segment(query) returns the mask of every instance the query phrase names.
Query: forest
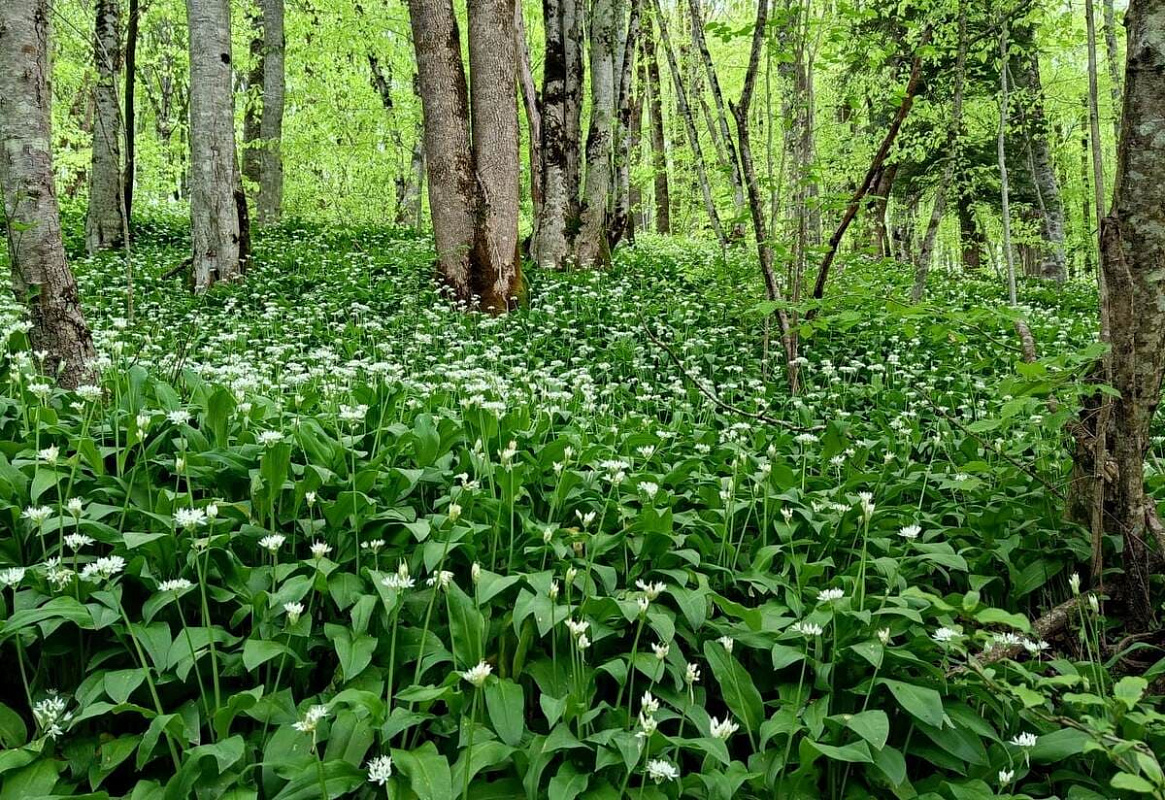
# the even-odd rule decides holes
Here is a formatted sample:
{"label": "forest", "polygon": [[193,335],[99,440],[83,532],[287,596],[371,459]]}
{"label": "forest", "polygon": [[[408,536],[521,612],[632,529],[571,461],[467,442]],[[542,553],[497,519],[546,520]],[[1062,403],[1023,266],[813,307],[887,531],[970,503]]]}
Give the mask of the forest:
{"label": "forest", "polygon": [[0,312],[0,800],[372,800],[774,800],[1165,799],[1165,425],[1156,416],[1165,374],[1165,0],[0,0],[0,268],[12,276]]}

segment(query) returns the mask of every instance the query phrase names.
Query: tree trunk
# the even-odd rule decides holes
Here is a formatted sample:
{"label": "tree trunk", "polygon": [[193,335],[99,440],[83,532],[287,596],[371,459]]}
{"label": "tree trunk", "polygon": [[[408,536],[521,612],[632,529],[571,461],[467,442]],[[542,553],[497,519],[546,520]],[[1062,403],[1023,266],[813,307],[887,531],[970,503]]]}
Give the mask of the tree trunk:
{"label": "tree trunk", "polygon": [[11,266],[12,289],[18,302],[28,303],[32,325],[29,335],[32,350],[48,353],[41,366],[45,374],[56,377],[62,387],[73,388],[92,379],[91,361],[94,355],[92,339],[80,307],[76,281],[67,264],[62,240],[60,219],[53,181],[48,41],[49,27],[49,0],[24,0],[0,3],[0,187]]}
{"label": "tree trunk", "polygon": [[216,282],[236,280],[242,276],[242,242],[244,233],[236,191],[240,184],[235,140],[229,0],[187,0],[190,58],[191,209],[193,252],[192,271],[193,287],[196,292],[205,291]]}
{"label": "tree trunk", "polygon": [[655,230],[661,234],[671,234],[670,211],[671,207],[661,84],[652,18],[651,14],[644,14],[641,19],[644,60],[646,67],[645,95],[649,118],[655,206]]}
{"label": "tree trunk", "polygon": [[1095,276],[1096,264],[1093,245],[1097,242],[1094,227],[1096,221],[1092,211],[1091,198],[1091,163],[1088,112],[1088,99],[1085,95],[1082,99],[1084,110],[1084,116],[1081,128],[1081,184],[1083,188],[1082,197],[1082,225],[1086,233],[1084,256],[1084,267],[1086,275]]}
{"label": "tree trunk", "polygon": [[262,111],[260,128],[259,171],[259,189],[256,220],[260,226],[277,225],[281,218],[283,193],[283,170],[281,146],[285,93],[285,59],[284,0],[261,0],[263,19],[263,40]]}
{"label": "tree trunk", "polygon": [[469,101],[457,22],[450,0],[409,0],[410,20],[422,99],[429,198],[436,246],[439,275],[457,300],[468,303],[473,292],[470,263],[474,243],[477,191],[469,129]]}
{"label": "tree trunk", "polygon": [[967,18],[965,5],[961,0],[959,4],[958,25],[958,41],[954,80],[951,116],[946,139],[946,163],[936,192],[931,214],[919,252],[912,292],[913,302],[919,303],[924,295],[929,270],[933,255],[937,234],[945,211],[947,194],[957,170],[961,156],[960,141],[962,126],[967,50]]}
{"label": "tree trunk", "polygon": [[125,145],[125,165],[123,177],[124,213],[127,225],[132,224],[134,185],[136,174],[136,79],[137,61],[136,57],[139,34],[140,13],[139,0],[129,0],[129,11],[125,55],[124,125]]}
{"label": "tree trunk", "polygon": [[121,113],[117,90],[118,73],[122,66],[120,32],[120,0],[97,0],[94,52],[97,79],[94,94],[94,117],[88,211],[86,221],[86,247],[90,254],[119,246],[123,242],[126,225],[122,211],[124,201],[121,158]]}
{"label": "tree trunk", "polygon": [[616,103],[617,111],[615,144],[614,195],[613,213],[609,228],[608,241],[612,250],[625,236],[632,238],[630,169],[635,143],[639,136],[638,98],[634,89],[637,45],[640,28],[639,21],[642,0],[631,0],[631,7],[625,34],[617,46]]}
{"label": "tree trunk", "polygon": [[1001,29],[999,41],[1000,55],[1000,77],[1001,85],[999,130],[997,140],[997,152],[1001,183],[1001,211],[1003,234],[1003,244],[1007,274],[1009,304],[1014,307],[1017,303],[1016,277],[1011,238],[1011,227],[1009,192],[1009,181],[1005,150],[1009,108],[1008,53],[1008,26],[1005,20]]}
{"label": "tree trunk", "polygon": [[469,56],[471,70],[473,151],[479,195],[475,245],[474,293],[479,297],[482,309],[491,313],[502,313],[516,306],[522,292],[522,280],[519,247],[520,164],[517,95],[514,66],[517,53],[514,26],[516,0],[468,0]]}
{"label": "tree trunk", "polygon": [[563,27],[565,66],[565,125],[564,129],[566,194],[569,199],[567,216],[571,228],[577,227],[581,184],[581,169],[583,164],[581,119],[584,102],[584,89],[585,69],[584,64],[587,11],[590,4],[587,0],[560,0],[563,10]]}
{"label": "tree trunk", "polygon": [[698,181],[709,221],[721,246],[727,246],[728,242],[713,197],[708,173],[692,111],[688,99],[682,74],[671,44],[666,20],[659,0],[653,0],[659,26],[660,42],[667,58],[672,76],[678,110],[682,118],[692,153]]}
{"label": "tree trunk", "polygon": [[1110,90],[1113,103],[1113,123],[1115,137],[1114,141],[1120,143],[1121,135],[1122,92],[1121,86],[1119,52],[1117,44],[1114,0],[1102,0],[1103,8],[1104,28],[1110,84]]}
{"label": "tree trunk", "polygon": [[983,252],[986,241],[983,231],[976,218],[973,203],[970,197],[961,194],[958,200],[957,214],[960,228],[961,252],[961,260],[965,269],[971,271],[978,271],[983,265]]}
{"label": "tree trunk", "polygon": [[241,158],[242,176],[252,184],[257,193],[261,177],[261,129],[265,51],[262,0],[250,0],[246,15],[251,27],[249,49],[251,64],[248,72],[244,104],[243,139]]}
{"label": "tree trunk", "polygon": [[1165,81],[1165,7],[1152,0],[1132,0],[1126,18],[1128,42],[1123,121],[1112,210],[1103,222],[1101,267],[1106,276],[1111,341],[1109,382],[1120,394],[1109,399],[1112,409],[1111,455],[1117,469],[1104,504],[1106,529],[1123,537],[1123,595],[1132,631],[1152,630],[1154,612],[1149,593],[1149,544],[1159,533],[1154,500],[1145,493],[1143,468],[1150,441],[1150,428],[1160,398],[1165,364],[1165,203]]}
{"label": "tree trunk", "polygon": [[[410,176],[400,204],[400,211],[408,214],[401,222],[407,222],[415,229],[420,229],[423,221],[423,190],[425,182],[425,169],[424,132],[423,119],[418,119],[414,136],[414,143],[411,151]],[[412,79],[413,92],[418,105],[422,104],[419,76],[414,72]]]}
{"label": "tree trunk", "polygon": [[612,182],[612,140],[615,105],[614,45],[615,31],[615,0],[595,0],[592,11],[590,58],[592,99],[590,127],[586,148],[586,177],[580,217],[580,229],[576,241],[576,262],[581,267],[587,268],[609,263],[610,255],[606,234],[608,201]]}
{"label": "tree trunk", "polygon": [[566,29],[566,5],[572,0],[543,0],[545,27],[545,47],[542,104],[541,150],[542,172],[542,210],[537,219],[532,254],[535,261],[541,265],[553,268],[562,267],[568,252],[567,226],[571,203],[568,182],[568,162],[571,136],[568,131]]}

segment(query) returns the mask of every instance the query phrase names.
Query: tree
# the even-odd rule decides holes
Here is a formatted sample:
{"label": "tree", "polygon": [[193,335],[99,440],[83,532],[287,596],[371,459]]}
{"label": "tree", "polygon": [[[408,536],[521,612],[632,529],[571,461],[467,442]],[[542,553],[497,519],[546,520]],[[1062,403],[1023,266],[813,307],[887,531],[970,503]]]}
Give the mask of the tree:
{"label": "tree", "polygon": [[218,281],[231,281],[241,278],[247,249],[246,200],[242,193],[236,151],[232,73],[230,10],[228,0],[186,0],[190,59],[190,111],[192,258],[192,280],[195,291],[204,291]]}
{"label": "tree", "polygon": [[94,116],[88,211],[86,221],[86,246],[90,253],[117,247],[123,242],[126,231],[126,220],[123,214],[124,199],[121,154],[121,110],[118,99],[117,84],[121,65],[120,0],[97,0],[94,45],[94,56],[97,79],[94,94]]}
{"label": "tree", "polygon": [[17,300],[28,304],[32,325],[29,333],[32,350],[47,352],[42,369],[67,388],[74,388],[92,378],[90,362],[94,355],[92,338],[80,306],[76,281],[66,261],[54,184],[50,129],[49,61],[48,56],[49,0],[23,0],[0,3],[0,191],[3,195],[4,222],[11,263],[12,288]]}
{"label": "tree", "polygon": [[652,13],[644,13],[641,17],[641,32],[644,53],[646,106],[648,111],[650,131],[650,142],[652,157],[655,208],[655,228],[658,233],[667,234],[671,232],[671,206],[664,118],[663,111],[661,79],[657,55]]}
{"label": "tree", "polygon": [[612,183],[612,153],[613,131],[616,98],[615,83],[615,22],[616,10],[614,0],[595,0],[592,8],[591,47],[591,83],[592,95],[590,128],[586,146],[586,175],[581,206],[580,228],[576,241],[576,263],[583,268],[609,262],[610,257],[606,232],[608,200]]}
{"label": "tree", "polygon": [[472,78],[472,139],[470,101],[460,43],[458,24],[451,0],[409,0],[410,19],[421,93],[429,195],[440,277],[459,302],[476,302],[481,309],[494,313],[506,312],[523,290],[518,248],[519,162],[515,64],[514,0],[469,0],[469,65]]}
{"label": "tree", "polygon": [[283,183],[283,169],[281,145],[285,95],[285,61],[284,0],[261,0],[263,33],[262,107],[259,142],[259,187],[256,220],[259,225],[278,224],[282,211]]}
{"label": "tree", "polygon": [[[1119,394],[1111,399],[1111,456],[1116,473],[1103,498],[1104,528],[1122,537],[1126,611],[1135,630],[1151,630],[1153,611],[1149,593],[1150,541],[1156,544],[1158,559],[1165,550],[1165,530],[1157,518],[1155,501],[1144,490],[1144,463],[1150,443],[1150,427],[1160,400],[1165,363],[1165,117],[1165,6],[1155,0],[1131,0],[1126,17],[1128,35],[1122,127],[1112,206],[1102,225],[1101,268],[1106,279],[1103,300],[1110,326],[1109,381]],[[1097,415],[1087,414],[1081,422],[1095,426]]]}

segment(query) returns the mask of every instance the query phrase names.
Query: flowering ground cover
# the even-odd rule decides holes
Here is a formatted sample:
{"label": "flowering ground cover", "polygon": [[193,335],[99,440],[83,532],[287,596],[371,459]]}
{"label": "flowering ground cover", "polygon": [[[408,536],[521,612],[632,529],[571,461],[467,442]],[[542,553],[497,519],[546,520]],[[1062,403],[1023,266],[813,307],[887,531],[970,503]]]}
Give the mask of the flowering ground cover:
{"label": "flowering ground cover", "polygon": [[186,257],[185,230],[160,216],[137,239],[132,320],[120,259],[73,260],[100,352],[100,384],[65,393],[40,376],[15,305],[4,306],[0,401],[0,730],[0,797],[261,798],[805,798],[1165,797],[1159,651],[1134,641],[1112,651],[1103,595],[1091,595],[1069,633],[1045,642],[1031,621],[1081,590],[1073,565],[1089,559],[1089,535],[1062,520],[1069,461],[1060,429],[1091,355],[1093,296],[1072,288],[1045,305],[1037,288],[1022,299],[1043,359],[1023,364],[1008,313],[987,283],[948,280],[931,307],[903,305],[903,287],[856,264],[840,277],[834,300],[805,330],[798,397],[765,362],[761,318],[730,287],[751,268],[698,243],[644,238],[608,272],[531,272],[528,309],[497,319],[453,309],[431,289],[431,242],[402,231],[288,226],[260,237],[246,283],[196,298],[161,276]]}

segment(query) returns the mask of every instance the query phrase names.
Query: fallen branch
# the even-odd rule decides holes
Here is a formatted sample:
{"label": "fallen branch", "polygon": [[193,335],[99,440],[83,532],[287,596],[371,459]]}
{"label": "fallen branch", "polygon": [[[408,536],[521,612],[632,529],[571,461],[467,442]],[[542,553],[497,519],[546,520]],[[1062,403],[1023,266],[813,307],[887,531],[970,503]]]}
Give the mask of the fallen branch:
{"label": "fallen branch", "polygon": [[[1077,618],[1077,612],[1094,592],[1087,592],[1072,597],[1053,608],[1032,624],[1032,639],[1036,641],[1046,640],[1065,630],[1073,619]],[[979,666],[986,666],[1007,659],[1013,659],[1025,651],[1023,643],[994,647],[975,660]],[[951,671],[950,675],[964,671],[968,668],[964,666]]]}
{"label": "fallen branch", "polygon": [[653,333],[645,320],[641,320],[647,337],[667,354],[683,376],[696,387],[700,393],[718,407],[734,414],[798,432],[808,432],[824,430],[824,425],[807,427],[760,413],[747,411],[731,404],[719,398],[711,390],[704,386],[702,381],[688,372],[678,355],[664,342]]}

